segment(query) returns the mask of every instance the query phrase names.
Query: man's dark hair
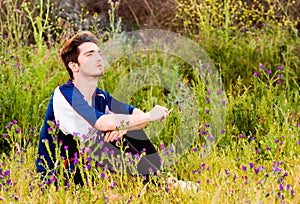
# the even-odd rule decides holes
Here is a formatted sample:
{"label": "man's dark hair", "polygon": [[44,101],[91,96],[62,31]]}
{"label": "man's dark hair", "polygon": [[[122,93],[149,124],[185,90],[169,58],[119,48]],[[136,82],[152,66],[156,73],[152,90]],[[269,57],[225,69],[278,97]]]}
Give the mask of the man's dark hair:
{"label": "man's dark hair", "polygon": [[90,42],[94,43],[98,45],[98,40],[96,36],[92,33],[89,31],[83,31],[75,35],[64,43],[64,45],[60,53],[60,55],[63,61],[71,79],[74,79],[73,73],[71,69],[69,67],[69,62],[73,62],[78,63],[78,57],[80,53],[78,47],[82,44],[86,42]]}

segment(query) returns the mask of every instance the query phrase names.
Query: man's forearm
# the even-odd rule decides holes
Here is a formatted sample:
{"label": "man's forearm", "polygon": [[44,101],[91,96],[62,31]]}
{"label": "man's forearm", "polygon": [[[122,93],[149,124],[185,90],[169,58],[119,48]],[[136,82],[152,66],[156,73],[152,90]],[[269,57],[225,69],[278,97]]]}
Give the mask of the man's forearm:
{"label": "man's forearm", "polygon": [[105,131],[110,131],[114,130],[118,128],[121,129],[123,128],[127,130],[134,130],[143,128],[146,124],[150,122],[151,120],[149,112],[145,113],[143,112],[142,112],[130,115],[118,114],[107,114],[102,116],[96,121],[95,126],[98,130]]}

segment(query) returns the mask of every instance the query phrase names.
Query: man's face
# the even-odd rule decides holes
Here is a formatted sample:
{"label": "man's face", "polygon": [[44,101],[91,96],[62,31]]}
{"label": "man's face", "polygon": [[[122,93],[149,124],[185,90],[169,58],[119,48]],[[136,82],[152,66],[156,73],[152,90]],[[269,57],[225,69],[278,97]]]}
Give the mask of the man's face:
{"label": "man's face", "polygon": [[94,43],[90,42],[86,42],[82,44],[78,47],[80,53],[78,57],[79,71],[79,75],[86,77],[98,77],[103,75],[104,71],[104,66],[103,61],[99,47]]}

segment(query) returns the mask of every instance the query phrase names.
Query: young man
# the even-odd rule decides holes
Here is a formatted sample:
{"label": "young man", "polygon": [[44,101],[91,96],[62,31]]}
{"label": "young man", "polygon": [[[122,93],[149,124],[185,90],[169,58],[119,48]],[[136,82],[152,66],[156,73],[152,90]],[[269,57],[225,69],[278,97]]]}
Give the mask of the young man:
{"label": "young man", "polygon": [[[55,171],[57,167],[56,162],[58,156],[63,157],[66,162],[62,162],[69,167],[74,168],[74,160],[79,157],[79,152],[77,142],[74,137],[79,138],[80,143],[83,144],[88,140],[92,140],[98,137],[99,145],[114,150],[120,150],[115,141],[124,138],[124,146],[126,146],[126,151],[134,155],[143,153],[144,151],[146,155],[142,157],[137,165],[137,170],[140,175],[148,175],[150,169],[154,172],[159,171],[161,167],[161,160],[156,150],[142,129],[150,122],[168,119],[168,109],[164,107],[157,105],[149,112],[144,113],[143,111],[128,104],[125,104],[115,99],[106,92],[97,88],[98,80],[104,73],[103,61],[101,55],[98,45],[98,41],[95,35],[88,31],[84,31],[75,35],[65,43],[61,52],[61,57],[70,76],[70,80],[65,84],[56,88],[51,96],[46,113],[43,126],[41,130],[36,165],[37,171],[46,174]],[[55,122],[59,130],[56,135],[51,134],[51,127],[49,121]],[[83,180],[77,170],[74,179],[75,183],[83,184]],[[60,155],[56,155],[57,146],[60,146]]]}

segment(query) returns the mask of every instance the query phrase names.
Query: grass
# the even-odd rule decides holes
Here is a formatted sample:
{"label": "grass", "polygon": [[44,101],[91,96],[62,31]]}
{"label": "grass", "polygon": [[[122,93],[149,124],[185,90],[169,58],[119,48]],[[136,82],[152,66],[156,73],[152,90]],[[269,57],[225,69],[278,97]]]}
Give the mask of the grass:
{"label": "grass", "polygon": [[[222,78],[225,90],[206,86],[205,79],[210,75],[205,72],[207,64],[199,64],[194,66],[177,56],[164,53],[159,50],[146,50],[141,47],[135,47],[135,51],[113,61],[107,68],[105,75],[99,82],[99,87],[146,111],[159,104],[174,108],[167,122],[150,124],[146,130],[163,157],[167,158],[165,170],[179,178],[200,184],[200,190],[196,192],[181,190],[165,183],[160,185],[149,184],[145,193],[145,186],[139,177],[133,177],[126,174],[115,174],[99,167],[89,168],[96,165],[93,160],[89,161],[89,153],[84,151],[78,164],[88,176],[88,183],[80,188],[71,182],[65,187],[63,183],[62,174],[58,177],[51,176],[48,182],[41,181],[35,170],[35,162],[39,132],[50,95],[56,86],[65,82],[69,78],[59,58],[59,49],[68,32],[72,32],[78,28],[71,24],[69,29],[58,27],[61,25],[57,17],[53,18],[53,8],[47,14],[49,22],[42,22],[40,18],[45,15],[44,11],[35,8],[35,4],[26,5],[27,11],[20,5],[12,1],[2,3],[6,9],[1,9],[0,52],[0,88],[2,92],[0,99],[0,128],[2,149],[0,159],[0,200],[5,203],[23,202],[30,203],[155,203],[299,203],[300,182],[300,137],[299,48],[300,42],[291,18],[276,18],[276,10],[265,11],[250,9],[244,12],[243,6],[237,7],[234,1],[228,1],[224,6],[212,1],[202,1],[206,4],[196,4],[191,0],[193,10],[187,10],[188,4],[178,1],[177,17],[187,26],[180,32],[199,44],[213,61]],[[90,27],[102,39],[112,40],[120,35],[120,22],[112,22],[107,33],[94,30]],[[181,138],[185,148],[183,152],[176,152],[173,147],[176,137],[185,126],[189,127],[181,133],[185,136],[191,133],[192,137]],[[28,42],[29,31],[20,30],[23,24],[27,27],[33,26],[28,17],[41,26],[35,30],[36,43]],[[63,28],[62,36],[51,42],[51,33],[54,37]],[[222,128],[216,132],[213,128],[218,125]],[[174,85],[167,89],[164,83]],[[38,14],[32,13],[28,16],[29,11],[38,11]],[[205,11],[200,9],[201,5],[207,7]],[[260,26],[253,23],[255,17]],[[169,72],[160,73],[161,68]],[[128,89],[120,91],[126,85]],[[284,30],[278,21],[285,26]],[[191,18],[193,13],[197,18]],[[162,180],[167,178],[163,175]]]}

